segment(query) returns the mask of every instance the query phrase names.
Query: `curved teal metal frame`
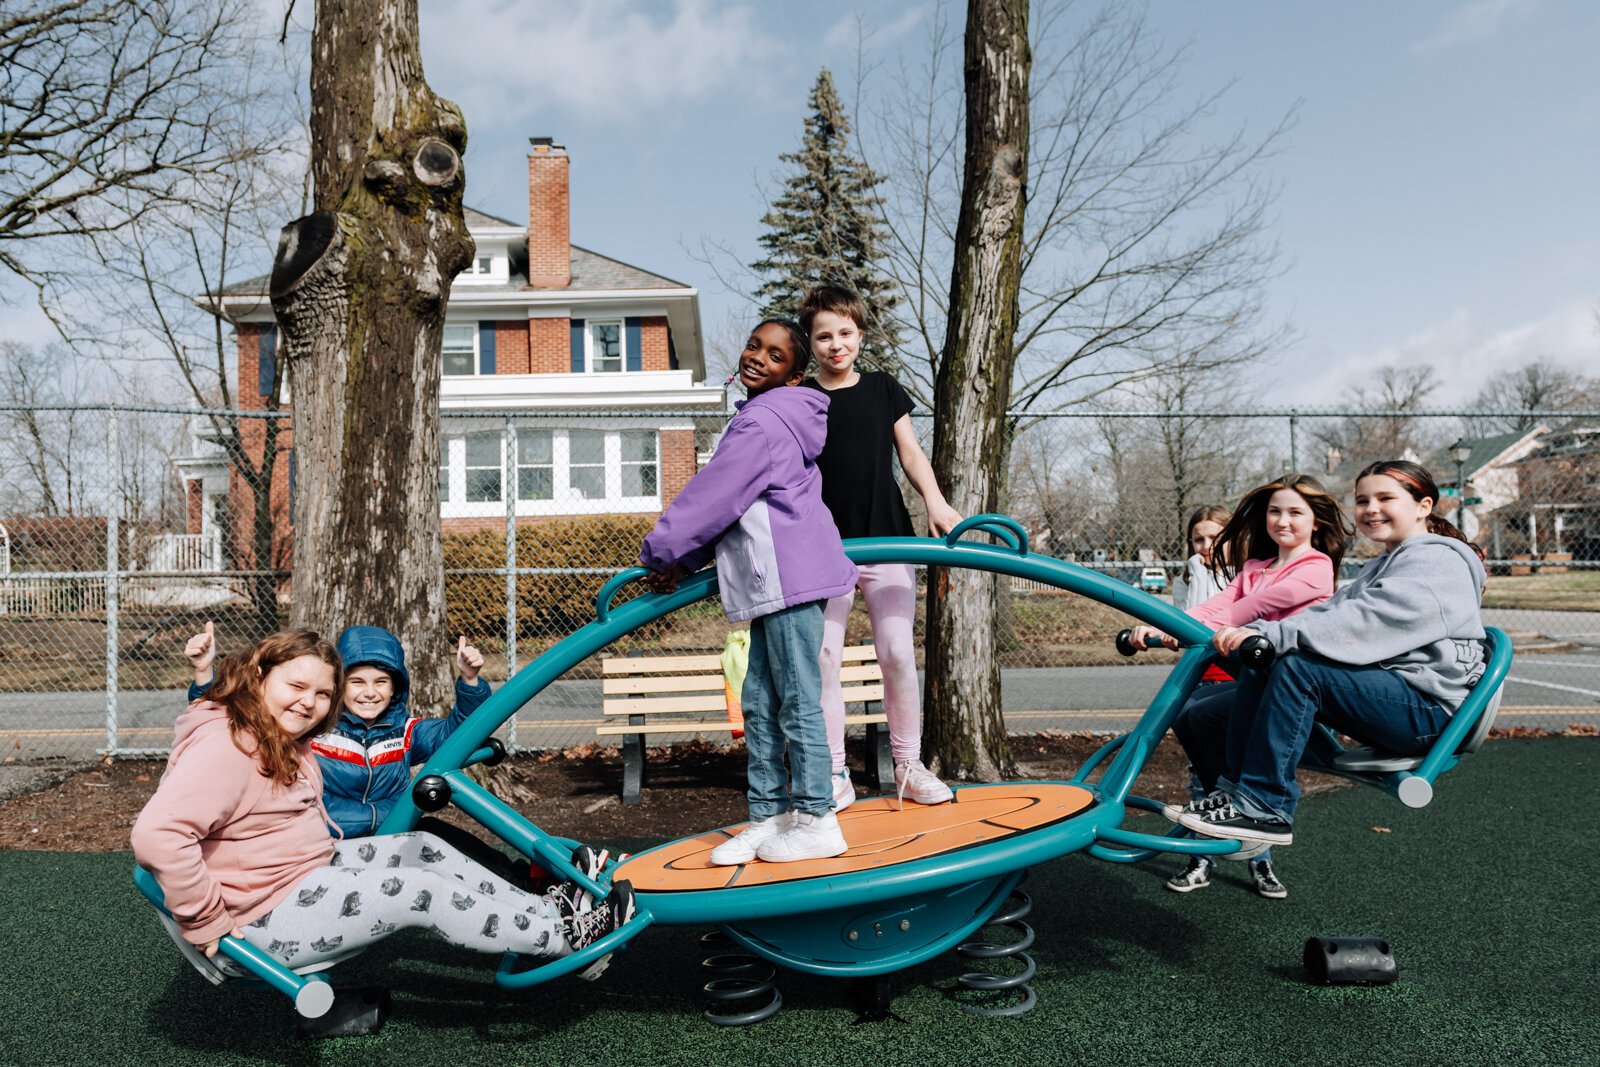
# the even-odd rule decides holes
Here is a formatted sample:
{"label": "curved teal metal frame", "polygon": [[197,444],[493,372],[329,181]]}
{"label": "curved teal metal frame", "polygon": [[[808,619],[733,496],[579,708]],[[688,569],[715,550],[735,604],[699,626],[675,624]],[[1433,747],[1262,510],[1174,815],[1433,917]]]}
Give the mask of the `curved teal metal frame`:
{"label": "curved teal metal frame", "polygon": [[[974,569],[1047,584],[1103,603],[1177,638],[1183,652],[1136,726],[1097,751],[1071,779],[1094,796],[1087,809],[1051,825],[972,848],[884,868],[801,882],[678,892],[640,892],[637,919],[581,952],[526,970],[508,956],[495,976],[500,985],[521,988],[563,976],[622,946],[650,924],[717,924],[749,950],[788,967],[829,975],[874,975],[906,968],[944,951],[987,921],[1029,867],[1079,850],[1118,864],[1138,861],[1160,853],[1221,856],[1242,850],[1239,842],[1189,837],[1181,826],[1158,835],[1123,829],[1127,809],[1160,810],[1159,802],[1130,793],[1133,783],[1208,666],[1216,660],[1209,628],[1141,590],[1078,565],[1030,553],[1026,530],[1006,515],[978,515],[964,521],[945,538],[870,538],[845,541],[846,552],[857,564],[902,563]],[[597,599],[596,618],[545,652],[507,681],[442,745],[418,775],[443,778],[453,804],[551,873],[603,895],[610,878],[590,879],[571,866],[572,841],[546,834],[465,774],[465,767],[489,754],[488,741],[526,702],[578,664],[629,632],[718,593],[714,569],[686,577],[675,591],[614,603],[621,590],[650,572],[632,567],[606,582]],[[1339,772],[1404,797],[1451,768],[1509,668],[1512,653],[1505,633],[1490,629],[1490,660],[1484,677],[1417,769],[1384,776]],[[305,987],[305,980],[263,958],[240,960],[291,996]],[[388,816],[379,832],[409,831],[421,815],[409,793]],[[841,933],[861,926],[875,930],[873,938],[856,940]],[[966,540],[973,531],[990,534],[1000,545]]]}

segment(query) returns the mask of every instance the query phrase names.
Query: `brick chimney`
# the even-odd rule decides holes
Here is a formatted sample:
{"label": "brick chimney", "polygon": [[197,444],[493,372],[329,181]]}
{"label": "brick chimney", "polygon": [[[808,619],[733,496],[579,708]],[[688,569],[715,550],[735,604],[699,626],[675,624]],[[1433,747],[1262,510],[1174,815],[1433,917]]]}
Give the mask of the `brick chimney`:
{"label": "brick chimney", "polygon": [[556,145],[551,137],[531,137],[530,141],[529,172],[528,284],[532,288],[566,288],[571,282],[570,245],[569,160],[564,146]]}

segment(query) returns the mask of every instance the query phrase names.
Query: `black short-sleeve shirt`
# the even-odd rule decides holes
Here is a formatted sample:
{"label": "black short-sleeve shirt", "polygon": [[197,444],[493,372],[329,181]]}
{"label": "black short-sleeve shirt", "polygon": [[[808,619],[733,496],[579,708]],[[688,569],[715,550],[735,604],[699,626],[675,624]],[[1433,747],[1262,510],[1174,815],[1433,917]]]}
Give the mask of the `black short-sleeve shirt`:
{"label": "black short-sleeve shirt", "polygon": [[[888,373],[862,370],[855,385],[824,391],[830,398],[827,439],[817,463],[822,482],[822,496],[843,538],[871,536],[914,536],[914,529],[894,474],[891,456],[895,451],[893,428],[896,421],[913,410],[913,402],[900,384]],[[822,389],[815,379],[806,379],[805,386]]]}

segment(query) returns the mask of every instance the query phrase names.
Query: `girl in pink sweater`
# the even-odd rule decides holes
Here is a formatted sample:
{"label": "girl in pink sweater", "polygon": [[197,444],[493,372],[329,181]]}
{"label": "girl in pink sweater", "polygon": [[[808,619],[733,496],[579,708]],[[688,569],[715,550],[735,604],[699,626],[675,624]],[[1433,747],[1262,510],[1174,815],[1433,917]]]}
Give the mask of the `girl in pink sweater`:
{"label": "girl in pink sweater", "polygon": [[[1197,605],[1191,605],[1186,612],[1217,631],[1261,620],[1277,621],[1332,597],[1339,565],[1354,532],[1338,501],[1312,477],[1292,474],[1259,487],[1246,494],[1213,545],[1212,568],[1229,580],[1222,592]],[[1237,684],[1231,681],[1204,687],[1193,696],[1173,724],[1173,730],[1189,757],[1192,771],[1191,792],[1197,799],[1213,792],[1222,764],[1222,743]],[[1249,865],[1258,894],[1280,900],[1288,894],[1272,867],[1269,854],[1263,850]],[[1183,872],[1168,881],[1168,888],[1180,893],[1208,886],[1213,860],[1195,855]],[[1142,648],[1146,635],[1159,636],[1166,647],[1177,649],[1178,641],[1147,626],[1134,628],[1133,643]]]}
{"label": "girl in pink sweater", "polygon": [[[197,701],[179,718],[171,755],[157,791],[140,814],[131,833],[135,857],[155,878],[184,939],[212,958],[223,935],[239,936],[292,968],[303,968],[365,947],[406,926],[432,929],[453,944],[481,951],[555,957],[588,945],[621,925],[634,913],[631,886],[622,881],[597,905],[570,882],[539,898],[514,887],[427,833],[396,834],[335,843],[329,836],[319,768],[308,747],[309,739],[328,728],[337,714],[341,667],[335,647],[314,633],[302,630],[277,633],[219,664],[210,700]],[[597,975],[602,960],[583,973]]]}

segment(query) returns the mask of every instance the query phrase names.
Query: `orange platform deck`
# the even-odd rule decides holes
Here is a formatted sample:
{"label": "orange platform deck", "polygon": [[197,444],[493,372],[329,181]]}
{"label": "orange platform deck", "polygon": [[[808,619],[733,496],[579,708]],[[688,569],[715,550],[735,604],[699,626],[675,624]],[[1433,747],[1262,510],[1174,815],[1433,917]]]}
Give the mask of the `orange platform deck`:
{"label": "orange platform deck", "polygon": [[1013,782],[961,787],[950,804],[926,806],[907,801],[902,811],[893,796],[858,801],[838,817],[849,848],[844,854],[828,859],[775,864],[757,861],[739,866],[714,866],[709,863],[709,851],[743,829],[743,824],[677,841],[631,858],[614,870],[614,878],[630,880],[637,891],[663,893],[697,891],[776,884],[884,868],[925,859],[1045,828],[1084,811],[1094,803],[1094,795],[1084,787],[1058,783]]}

